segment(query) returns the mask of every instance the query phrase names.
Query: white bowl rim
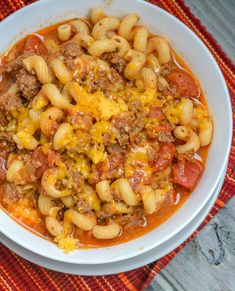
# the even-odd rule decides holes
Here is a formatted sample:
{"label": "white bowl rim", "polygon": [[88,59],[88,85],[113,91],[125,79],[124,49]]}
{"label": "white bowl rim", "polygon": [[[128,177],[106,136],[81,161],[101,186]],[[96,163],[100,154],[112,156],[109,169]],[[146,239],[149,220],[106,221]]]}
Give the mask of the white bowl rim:
{"label": "white bowl rim", "polygon": [[[215,67],[222,83],[225,95],[226,106],[229,110],[228,122],[229,124],[229,135],[226,150],[222,164],[218,175],[214,182],[213,186],[210,191],[210,195],[208,194],[206,199],[197,207],[197,211],[191,215],[189,219],[182,222],[182,224],[178,228],[167,235],[156,243],[144,248],[144,253],[163,243],[168,240],[181,230],[194,219],[197,214],[205,205],[208,201],[215,190],[226,166],[228,160],[231,147],[232,139],[232,129],[233,125],[232,118],[232,109],[230,97],[226,83],[222,73],[217,63],[209,50],[199,37],[182,22],[177,18],[163,9],[157,6],[150,3],[139,0],[131,0],[131,1],[140,3],[142,5],[150,7],[155,10],[171,18],[176,22],[194,38],[204,49],[207,53],[208,57]],[[5,235],[18,244],[27,249],[35,253],[40,255],[51,259],[75,264],[80,263],[78,259],[69,258],[63,257],[63,258],[52,255],[48,253],[47,254],[39,249],[35,249],[33,245],[28,242],[23,241],[19,238],[12,235],[10,229],[5,228],[0,230]],[[44,4],[45,3],[54,1],[56,4],[56,0],[42,0],[30,4],[15,12],[3,20],[0,24],[0,30],[1,28],[1,24],[6,24],[12,20],[16,15],[23,15],[24,13]],[[105,260],[105,262],[109,263],[124,260],[139,255],[139,249],[134,252],[128,253],[125,255]],[[98,262],[87,262],[87,263],[83,261],[82,264],[98,264]],[[7,215],[4,211],[0,211],[0,218],[3,212],[3,215]],[[132,241],[130,241],[119,245],[124,245]],[[86,249],[79,249],[79,251],[86,251]],[[115,247],[115,246],[108,247],[108,249]],[[134,239],[138,241],[138,238]],[[97,252],[100,248],[97,248]]]}

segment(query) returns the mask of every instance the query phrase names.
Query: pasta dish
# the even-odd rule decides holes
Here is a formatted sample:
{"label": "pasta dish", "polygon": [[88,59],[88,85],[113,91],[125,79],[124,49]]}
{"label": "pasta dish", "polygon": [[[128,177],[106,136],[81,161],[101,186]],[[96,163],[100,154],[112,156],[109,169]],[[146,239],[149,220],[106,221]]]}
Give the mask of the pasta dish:
{"label": "pasta dish", "polygon": [[9,49],[0,59],[0,149],[0,203],[2,208],[18,222],[36,233],[57,243],[59,247],[67,251],[82,247],[95,247],[112,245],[124,242],[142,235],[158,226],[171,216],[184,202],[197,185],[203,173],[209,145],[212,139],[213,123],[204,97],[198,81],[187,66],[173,50],[165,37],[152,34],[140,21],[137,14],[129,14],[121,19],[107,16],[99,8],[93,8],[89,19],[74,19],[51,26],[36,33],[32,33]]}

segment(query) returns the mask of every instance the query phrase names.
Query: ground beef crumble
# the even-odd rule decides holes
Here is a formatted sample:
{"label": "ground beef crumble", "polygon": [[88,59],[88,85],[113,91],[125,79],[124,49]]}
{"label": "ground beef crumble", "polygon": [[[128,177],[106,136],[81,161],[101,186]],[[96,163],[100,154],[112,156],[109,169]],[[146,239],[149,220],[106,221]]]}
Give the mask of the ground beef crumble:
{"label": "ground beef crumble", "polygon": [[6,204],[14,202],[15,203],[16,203],[21,200],[22,197],[23,199],[24,193],[23,188],[20,186],[16,186],[8,183],[8,184],[5,185],[5,188],[3,202],[7,203]]}
{"label": "ground beef crumble", "polygon": [[13,134],[10,132],[0,132],[0,152],[2,157],[7,158],[9,154],[10,153],[15,151],[16,147],[16,145],[13,139]]}
{"label": "ground beef crumble", "polygon": [[67,67],[72,70],[76,68],[75,67],[74,59],[79,56],[85,53],[84,52],[84,51],[78,42],[71,40],[69,40],[61,45],[60,49],[60,53],[64,56],[64,62]]}
{"label": "ground beef crumble", "polygon": [[19,89],[22,93],[23,97],[27,99],[27,100],[31,100],[33,97],[37,95],[41,88],[41,85],[36,76],[33,75],[29,73],[24,69],[22,69],[17,73],[16,77],[18,86],[19,86]]}
{"label": "ground beef crumble", "polygon": [[123,73],[124,69],[126,65],[126,61],[116,53],[104,53],[101,58],[105,61],[106,61],[119,73]]}
{"label": "ground beef crumble", "polygon": [[18,71],[23,68],[23,60],[28,57],[33,55],[35,53],[30,52],[26,52],[24,53],[8,63],[5,67],[5,71],[8,73],[14,73]]}
{"label": "ground beef crumble", "polygon": [[10,93],[6,92],[5,94],[0,95],[0,110],[3,114],[4,115],[12,110],[21,106],[22,106],[22,102],[20,97],[19,97],[17,93]]}
{"label": "ground beef crumble", "polygon": [[77,200],[75,208],[77,208],[79,212],[84,213],[92,212],[91,211],[92,209],[91,208],[82,198],[78,198],[78,202]]}
{"label": "ground beef crumble", "polygon": [[90,72],[81,78],[85,79],[84,80],[84,84],[87,88],[90,93],[93,93],[98,90],[102,91],[105,95],[109,96],[110,93],[114,91],[118,91],[123,88],[124,84],[124,82],[122,78],[118,73],[117,71],[112,68],[111,67],[110,73],[104,70],[99,71],[95,74],[92,72]]}

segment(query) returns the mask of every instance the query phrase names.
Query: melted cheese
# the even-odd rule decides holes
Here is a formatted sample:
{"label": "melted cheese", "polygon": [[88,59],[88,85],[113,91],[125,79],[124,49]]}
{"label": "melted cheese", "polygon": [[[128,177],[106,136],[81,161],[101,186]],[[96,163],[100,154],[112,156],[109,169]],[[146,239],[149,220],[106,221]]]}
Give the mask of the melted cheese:
{"label": "melted cheese", "polygon": [[95,165],[96,164],[100,162],[105,161],[107,158],[107,154],[94,148],[88,153],[88,156],[92,161]]}
{"label": "melted cheese", "polygon": [[[82,88],[78,88],[79,92],[79,99],[78,97],[76,101],[77,103],[71,110],[74,112],[80,111],[81,112],[88,113],[92,113],[93,116],[98,120],[107,120],[111,118],[113,116],[119,114],[122,110],[126,110],[127,108],[124,101],[120,101],[120,99],[117,103],[116,101],[112,99],[108,99],[102,92],[98,91],[93,94],[89,94]],[[75,87],[79,87],[81,86],[77,86]]]}
{"label": "melted cheese", "polygon": [[130,178],[128,177],[132,177],[135,173],[136,171],[140,171],[143,172],[145,177],[150,177],[152,173],[152,170],[148,163],[148,157],[147,150],[146,148],[142,148],[136,147],[135,149],[134,147],[128,156],[125,165],[125,177]]}

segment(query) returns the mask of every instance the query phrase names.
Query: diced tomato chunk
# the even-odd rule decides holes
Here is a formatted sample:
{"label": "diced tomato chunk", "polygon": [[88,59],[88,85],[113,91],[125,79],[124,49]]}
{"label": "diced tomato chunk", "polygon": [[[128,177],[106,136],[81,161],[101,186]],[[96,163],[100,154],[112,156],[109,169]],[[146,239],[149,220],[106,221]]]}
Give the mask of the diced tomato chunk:
{"label": "diced tomato chunk", "polygon": [[122,156],[119,156],[115,155],[117,156],[112,155],[108,155],[107,161],[108,171],[111,171],[118,168],[122,165],[123,161],[123,160]]}
{"label": "diced tomato chunk", "polygon": [[91,184],[96,184],[101,181],[105,171],[105,164],[104,162],[100,162],[96,164],[93,167],[93,175],[89,178],[88,182]]}
{"label": "diced tomato chunk", "polygon": [[171,81],[172,84],[176,86],[176,89],[178,93],[181,97],[186,97],[199,98],[200,92],[199,88],[194,79],[187,73],[183,71],[177,70],[176,70],[172,72],[166,77]]}
{"label": "diced tomato chunk", "polygon": [[159,118],[157,119],[162,120],[164,119],[164,115],[161,107],[157,106],[150,106],[148,116],[151,118]]}
{"label": "diced tomato chunk", "polygon": [[47,154],[46,154],[43,152],[41,147],[40,147],[33,151],[31,158],[32,160],[32,164],[35,170],[35,177],[39,179],[40,178],[41,178],[44,172],[51,167],[52,167],[57,164],[60,160],[59,154],[54,151],[55,150],[49,149]]}
{"label": "diced tomato chunk", "polygon": [[94,165],[92,177],[87,181],[91,184],[96,184],[101,181],[103,180],[117,178],[122,176],[124,172],[123,159],[123,157],[119,155],[120,156],[114,155],[108,155],[107,160],[103,162],[100,162]]}
{"label": "diced tomato chunk", "polygon": [[204,170],[204,167],[202,163],[198,160],[195,159],[191,161],[180,161],[173,165],[173,182],[189,190],[193,190],[197,184]]}
{"label": "diced tomato chunk", "polygon": [[43,153],[42,148],[38,148],[32,153],[31,160],[32,158],[32,163],[35,168],[35,177],[37,178],[41,178],[43,174],[49,167],[48,157],[47,155]]}
{"label": "diced tomato chunk", "polygon": [[157,127],[158,131],[160,131],[166,133],[171,133],[172,129],[172,127],[169,123],[166,123],[158,125],[158,129]]}
{"label": "diced tomato chunk", "polygon": [[24,51],[28,51],[36,53],[40,55],[47,55],[47,50],[44,44],[41,39],[37,36],[33,34],[31,34],[27,39],[25,45],[23,49]]}
{"label": "diced tomato chunk", "polygon": [[0,157],[0,181],[4,181],[6,177],[6,160],[4,158]]}
{"label": "diced tomato chunk", "polygon": [[175,154],[175,148],[174,144],[170,143],[168,144],[163,144],[160,149],[156,157],[153,161],[150,161],[150,165],[154,168],[155,171],[161,171],[171,165]]}

